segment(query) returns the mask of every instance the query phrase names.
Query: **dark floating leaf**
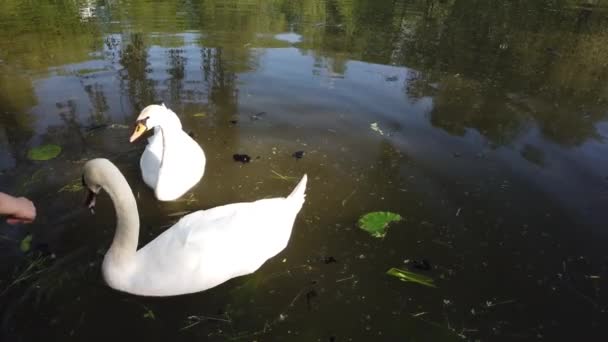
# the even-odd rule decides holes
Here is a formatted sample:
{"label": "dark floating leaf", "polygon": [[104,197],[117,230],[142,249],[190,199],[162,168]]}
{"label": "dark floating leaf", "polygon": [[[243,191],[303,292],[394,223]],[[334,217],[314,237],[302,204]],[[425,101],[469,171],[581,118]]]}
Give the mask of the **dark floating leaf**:
{"label": "dark floating leaf", "polygon": [[30,160],[43,161],[49,160],[54,158],[58,156],[62,150],[60,146],[52,144],[46,144],[48,145],[43,145],[33,148],[29,150],[27,155]]}
{"label": "dark floating leaf", "polygon": [[358,226],[372,235],[373,237],[380,238],[384,237],[389,224],[395,221],[399,221],[403,218],[398,214],[390,212],[370,212],[361,217],[358,222]]}
{"label": "dark floating leaf", "polygon": [[31,245],[32,239],[33,238],[32,234],[28,234],[28,235],[24,237],[22,241],[20,243],[20,250],[25,253],[26,253],[31,249]]}
{"label": "dark floating leaf", "polygon": [[392,268],[385,272],[389,275],[396,277],[400,280],[406,282],[412,282],[420,284],[426,286],[435,288],[437,287],[434,283],[433,279],[429,277],[412,272],[396,268]]}
{"label": "dark floating leaf", "polygon": [[335,263],[338,261],[332,256],[328,256],[330,257],[325,257],[323,260],[323,262],[326,264]]}
{"label": "dark floating leaf", "polygon": [[421,261],[415,260],[413,260],[413,267],[420,270],[430,270],[431,268],[430,262],[426,259],[422,259]]}
{"label": "dark floating leaf", "polygon": [[304,155],[305,152],[303,151],[297,151],[293,153],[292,156],[297,159],[301,159]]}
{"label": "dark floating leaf", "polygon": [[245,154],[234,154],[233,157],[234,161],[244,163],[248,163],[251,161],[251,157],[249,155]]}
{"label": "dark floating leaf", "polygon": [[230,120],[229,122],[234,125],[236,125],[238,122],[238,120]]}

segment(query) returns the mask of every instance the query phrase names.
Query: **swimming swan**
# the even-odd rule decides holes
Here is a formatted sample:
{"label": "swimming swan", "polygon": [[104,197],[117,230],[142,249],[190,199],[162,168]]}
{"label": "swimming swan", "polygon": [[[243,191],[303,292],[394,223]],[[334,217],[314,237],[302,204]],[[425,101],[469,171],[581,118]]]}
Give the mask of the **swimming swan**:
{"label": "swimming swan", "polygon": [[290,237],[294,221],[304,202],[307,179],[306,174],[288,197],[264,199],[253,202],[231,204],[194,212],[184,217],[138,251],[139,217],[136,201],[126,180],[118,168],[107,159],[92,159],[84,165],[83,184],[88,190],[87,206],[92,209],[95,205],[95,198],[102,188],[108,193],[115,207],[117,224],[113,241],[104,258],[102,272],[105,281],[112,288],[132,294],[146,296],[171,296],[202,291],[218,285],[232,278],[254,272],[267,260],[277,254],[285,248]]}
{"label": "swimming swan", "polygon": [[140,165],[143,181],[153,189],[158,200],[165,201],[176,200],[200,181],[203,176],[206,162],[205,154],[199,144],[183,131],[181,123],[177,115],[163,104],[161,105],[150,105],[143,109],[137,118],[135,130],[130,138],[130,142],[136,141],[146,130],[154,129],[154,135],[148,139],[148,143],[140,159]]}

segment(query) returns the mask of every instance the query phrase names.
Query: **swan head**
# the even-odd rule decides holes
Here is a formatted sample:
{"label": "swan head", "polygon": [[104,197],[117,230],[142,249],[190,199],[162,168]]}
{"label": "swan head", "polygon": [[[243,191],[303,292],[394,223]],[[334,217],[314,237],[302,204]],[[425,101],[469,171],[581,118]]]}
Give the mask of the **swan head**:
{"label": "swan head", "polygon": [[165,128],[176,128],[181,129],[181,123],[177,115],[163,104],[159,105],[149,105],[142,110],[136,119],[134,131],[130,138],[130,143],[136,140],[145,132],[159,126]]}
{"label": "swan head", "polygon": [[99,158],[88,161],[84,166],[82,177],[82,186],[88,190],[85,204],[93,213],[96,202],[96,197],[106,183],[107,175],[105,174],[108,169],[114,169],[116,168],[108,159]]}

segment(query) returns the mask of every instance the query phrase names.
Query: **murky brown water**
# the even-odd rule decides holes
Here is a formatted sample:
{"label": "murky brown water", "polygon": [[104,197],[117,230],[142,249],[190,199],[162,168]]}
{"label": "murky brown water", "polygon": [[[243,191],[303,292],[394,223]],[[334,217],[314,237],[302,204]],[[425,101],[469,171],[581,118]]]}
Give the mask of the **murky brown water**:
{"label": "murky brown water", "polygon": [[[299,341],[605,340],[608,302],[608,231],[608,11],[602,1],[433,1],[77,1],[28,2],[6,0],[0,3],[0,190],[29,197],[36,202],[39,217],[34,225],[17,227],[0,224],[0,296],[2,341],[76,340]],[[142,246],[178,218],[174,213],[289,193],[296,180],[278,178],[310,176],[307,201],[297,221],[288,247],[256,272],[201,293],[173,298],[141,298],[112,291],[100,277],[100,263],[113,235],[114,215],[109,198],[101,196],[96,216],[82,210],[83,191],[70,192],[64,185],[78,184],[83,161],[96,157],[110,158],[122,170],[138,197],[142,226]],[[132,121],[145,105],[163,102],[174,109],[205,150],[208,160],[205,179],[179,203],[159,203],[141,180],[137,164],[144,143],[128,144]],[[399,212],[406,220],[393,225],[384,239],[374,239],[355,226],[359,216],[378,209]],[[402,282],[385,274],[391,266],[409,269],[436,279],[437,289]],[[59,157],[43,163],[27,160],[28,149],[49,142],[64,148]],[[19,250],[19,240],[32,232],[33,250],[25,254]],[[248,153],[254,161],[244,165],[231,160],[234,153]],[[426,258],[432,267],[425,272],[411,265]],[[302,160],[291,157],[295,151],[305,151]]]}

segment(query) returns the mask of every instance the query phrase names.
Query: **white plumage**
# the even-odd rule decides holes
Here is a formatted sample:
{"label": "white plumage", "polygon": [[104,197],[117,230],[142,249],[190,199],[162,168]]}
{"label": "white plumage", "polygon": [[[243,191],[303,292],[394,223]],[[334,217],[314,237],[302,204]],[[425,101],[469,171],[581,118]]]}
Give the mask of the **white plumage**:
{"label": "white plumage", "polygon": [[143,181],[153,189],[158,200],[165,201],[172,201],[180,197],[200,181],[204,174],[206,159],[203,151],[199,144],[183,131],[181,123],[177,115],[163,105],[151,105],[144,108],[138,117],[135,131],[131,137],[132,142],[147,130],[154,129],[154,135],[148,139],[148,143],[140,159],[140,165]]}
{"label": "white plumage", "polygon": [[202,291],[218,285],[232,278],[254,272],[267,260],[282,251],[289,241],[294,221],[304,202],[307,179],[306,174],[287,198],[264,199],[253,202],[230,204],[188,214],[148,244],[137,251],[139,220],[136,203],[131,190],[121,172],[108,159],[94,159],[85,164],[83,177],[92,197],[103,188],[111,197],[115,207],[117,218],[115,237],[104,259],[102,270],[104,278],[111,288],[138,295],[151,296],[170,296]]}

